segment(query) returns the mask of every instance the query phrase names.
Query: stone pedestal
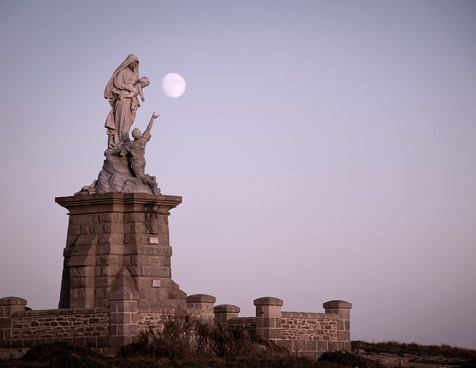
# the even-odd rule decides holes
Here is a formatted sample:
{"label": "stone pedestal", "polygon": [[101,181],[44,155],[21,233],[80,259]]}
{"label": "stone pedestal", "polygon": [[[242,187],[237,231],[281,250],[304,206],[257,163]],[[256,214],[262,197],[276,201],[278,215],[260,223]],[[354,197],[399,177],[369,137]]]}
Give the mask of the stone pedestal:
{"label": "stone pedestal", "polygon": [[79,308],[110,307],[109,296],[126,287],[138,296],[138,310],[155,310],[172,307],[178,310],[186,310],[185,294],[171,278],[171,262],[172,248],[169,242],[169,232],[168,221],[169,211],[181,203],[181,196],[156,195],[143,193],[103,193],[55,198],[56,202],[69,210],[69,222],[66,245],[64,252],[64,263],[59,308]]}

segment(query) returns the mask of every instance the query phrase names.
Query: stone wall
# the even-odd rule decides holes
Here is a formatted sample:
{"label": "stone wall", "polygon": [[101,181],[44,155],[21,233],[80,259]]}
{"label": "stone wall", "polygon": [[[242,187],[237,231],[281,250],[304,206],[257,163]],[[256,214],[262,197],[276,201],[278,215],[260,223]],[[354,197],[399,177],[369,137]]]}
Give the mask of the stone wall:
{"label": "stone wall", "polygon": [[164,319],[166,319],[169,314],[160,312],[139,312],[137,315],[138,332],[146,331],[151,330],[162,330],[164,323]]}
{"label": "stone wall", "polygon": [[254,317],[239,317],[235,318],[232,318],[227,321],[227,325],[233,330],[238,331],[246,331],[251,337],[255,337],[256,335],[256,318]]}
{"label": "stone wall", "polygon": [[168,320],[178,317],[184,317],[186,316],[203,321],[207,323],[213,323],[214,317],[214,308],[213,308],[216,298],[210,295],[204,294],[196,294],[186,297],[186,313],[182,309],[172,308],[168,305],[164,305],[162,308],[151,311],[139,311],[137,314],[137,322],[138,332],[150,330],[159,331],[163,329],[164,323]]}
{"label": "stone wall", "polygon": [[226,326],[235,331],[245,331],[253,337],[263,340],[271,341],[299,355],[316,358],[324,351],[350,350],[350,310],[352,306],[349,302],[335,300],[324,303],[325,313],[290,312],[281,310],[284,301],[273,297],[264,297],[255,300],[256,317],[239,317],[240,308],[233,305],[222,305],[214,306],[215,297],[204,294],[191,295],[187,299],[186,315],[181,309],[172,308],[166,303],[161,309],[151,310],[140,310],[137,292],[128,288],[121,288],[110,296],[108,308],[85,308],[42,310],[26,310],[26,300],[16,297],[0,298],[0,348],[25,348],[37,343],[57,341],[66,341],[95,348],[115,348],[134,342],[141,331],[162,329],[166,320],[178,316],[186,316],[219,326]]}
{"label": "stone wall", "polygon": [[169,304],[163,304],[161,308],[151,311],[139,310],[138,296],[135,290],[127,288],[120,288],[110,295],[109,308],[79,308],[44,310],[26,310],[26,299],[15,297],[0,298],[0,348],[16,348],[29,347],[36,343],[44,343],[56,341],[67,341],[77,344],[96,348],[109,347],[119,347],[133,342],[141,331],[154,330],[161,330],[166,320],[175,316],[188,316],[213,324],[213,305],[216,299],[209,295],[199,294],[188,296],[187,305],[188,315],[182,309],[173,307]]}
{"label": "stone wall", "polygon": [[283,303],[281,299],[270,297],[264,297],[255,300],[256,312],[256,317],[238,317],[239,308],[232,305],[220,305],[215,307],[215,324],[225,324],[234,330],[246,331],[262,340],[272,341],[278,345],[286,348],[291,352],[315,359],[323,352],[327,351],[350,350],[350,315],[351,303],[335,300],[324,303],[325,313],[289,312],[281,310]]}
{"label": "stone wall", "polygon": [[92,347],[105,347],[109,346],[109,329],[110,323],[108,310],[97,308],[91,309],[70,309],[48,310],[41,310],[17,312],[9,318],[2,318],[2,335],[0,342],[0,347],[29,347],[36,343],[43,343],[57,341],[68,341],[77,344]]}
{"label": "stone wall", "polygon": [[282,312],[281,333],[281,338],[277,343],[293,352],[301,353],[299,355],[305,355],[314,356],[326,351],[341,350],[346,350],[337,345],[337,315],[333,314],[317,313],[287,312]]}
{"label": "stone wall", "polygon": [[113,350],[135,341],[141,331],[162,329],[167,318],[175,316],[185,316],[219,326],[225,326],[237,331],[245,331],[254,337],[281,345],[298,354],[315,357],[324,351],[350,349],[350,314],[351,304],[343,301],[331,301],[324,304],[325,313],[282,312],[283,300],[272,297],[265,297],[254,300],[257,316],[243,318],[238,316],[241,308],[226,304],[215,306],[216,297],[205,294],[186,295],[172,279],[171,266],[172,247],[170,243],[168,218],[171,210],[181,203],[182,197],[142,193],[101,193],[55,198],[56,202],[69,211],[69,223],[64,258],[59,310],[27,311],[25,299],[14,297],[0,298],[0,349],[22,349],[36,343],[56,341],[67,341],[96,348]]}
{"label": "stone wall", "polygon": [[283,310],[282,315],[281,329],[282,327],[281,338],[284,339],[303,339],[327,341],[337,340],[337,316],[323,313],[284,312]]}

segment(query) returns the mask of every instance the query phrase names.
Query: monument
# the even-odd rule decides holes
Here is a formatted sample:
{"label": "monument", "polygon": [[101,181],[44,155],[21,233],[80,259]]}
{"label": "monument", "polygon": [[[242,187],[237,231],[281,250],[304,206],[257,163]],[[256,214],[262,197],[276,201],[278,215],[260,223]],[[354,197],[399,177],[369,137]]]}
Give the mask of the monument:
{"label": "monument", "polygon": [[155,176],[146,174],[145,148],[151,137],[151,132],[154,122],[160,116],[154,112],[144,132],[135,127],[132,131],[133,141],[129,135],[137,110],[144,101],[143,89],[150,84],[148,77],[139,77],[139,59],[134,55],[129,55],[114,72],[106,86],[104,95],[112,107],[104,123],[107,130],[107,148],[104,153],[105,159],[97,179],[90,185],[82,188],[74,197],[56,197],[56,202],[69,210],[69,220],[59,308],[88,307],[101,307],[109,305],[109,296],[120,288],[127,287],[139,296],[139,308],[151,310],[159,308],[185,309],[185,294],[171,278],[171,262],[172,248],[169,241],[168,216],[170,210],[181,203],[181,197],[161,194]]}
{"label": "monument", "polygon": [[73,196],[58,197],[54,200],[68,211],[69,219],[58,309],[44,310],[32,310],[26,307],[27,300],[13,296],[0,298],[0,356],[22,353],[33,344],[44,342],[67,341],[101,350],[114,349],[135,341],[141,331],[161,329],[165,318],[183,315],[237,331],[245,331],[258,339],[271,341],[298,354],[315,358],[325,351],[350,349],[350,303],[336,299],[323,304],[326,313],[315,313],[282,311],[283,300],[273,297],[262,297],[254,300],[256,317],[239,317],[240,308],[229,304],[215,305],[215,297],[205,294],[186,295],[172,279],[171,264],[172,249],[169,233],[169,212],[183,201],[181,197],[161,193],[155,176],[146,174],[145,152],[155,122],[159,115],[154,112],[143,133],[134,126],[136,112],[144,101],[144,88],[150,85],[149,78],[139,76],[139,59],[131,54],[114,71],[105,88],[104,95],[111,107],[105,122],[107,137],[104,162],[96,180],[85,186]]}

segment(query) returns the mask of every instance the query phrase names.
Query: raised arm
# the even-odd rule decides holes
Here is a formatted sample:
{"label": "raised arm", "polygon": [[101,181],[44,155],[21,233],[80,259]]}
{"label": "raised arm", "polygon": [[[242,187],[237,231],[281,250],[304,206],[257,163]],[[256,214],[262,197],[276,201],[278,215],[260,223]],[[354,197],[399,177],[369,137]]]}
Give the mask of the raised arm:
{"label": "raised arm", "polygon": [[161,115],[154,112],[153,113],[146,129],[144,132],[145,135],[145,133],[149,134],[152,127],[155,119],[156,119]]}

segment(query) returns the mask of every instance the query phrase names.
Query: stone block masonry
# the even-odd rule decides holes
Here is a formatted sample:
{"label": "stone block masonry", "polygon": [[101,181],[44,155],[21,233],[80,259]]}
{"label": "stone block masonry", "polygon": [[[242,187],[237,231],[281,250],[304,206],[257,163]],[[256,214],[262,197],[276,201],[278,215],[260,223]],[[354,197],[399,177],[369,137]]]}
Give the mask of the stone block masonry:
{"label": "stone block masonry", "polygon": [[264,297],[254,300],[256,315],[252,317],[239,317],[240,308],[229,304],[215,305],[216,297],[205,294],[186,295],[172,279],[171,264],[172,248],[169,237],[169,211],[181,203],[181,197],[140,193],[100,193],[56,198],[56,202],[69,210],[69,220],[64,259],[59,309],[49,310],[28,310],[26,300],[18,297],[0,298],[0,356],[15,349],[26,349],[34,344],[58,341],[67,341],[101,350],[113,351],[136,340],[141,331],[163,329],[164,322],[171,318],[186,317],[244,332],[261,340],[270,341],[297,354],[315,358],[325,351],[350,350],[350,302],[335,300],[324,303],[325,313],[312,313],[283,311],[283,300],[273,297]]}
{"label": "stone block masonry", "polygon": [[231,305],[220,305],[215,307],[215,324],[225,324],[235,330],[245,331],[262,340],[272,341],[278,345],[286,348],[291,352],[314,359],[326,351],[350,350],[350,310],[353,304],[343,301],[335,300],[324,303],[325,313],[292,312],[282,311],[283,300],[272,297],[263,297],[255,300],[256,312],[256,317],[238,317],[239,308]]}
{"label": "stone block masonry", "polygon": [[351,350],[350,333],[350,311],[352,304],[344,301],[334,300],[323,304],[326,313],[287,312],[283,311],[281,314],[281,333],[280,338],[276,340],[277,344],[301,355],[316,358],[323,352],[328,351]]}
{"label": "stone block masonry", "polygon": [[188,296],[186,299],[187,305],[187,314],[191,316],[202,320],[203,321],[213,324],[214,318],[214,303],[216,302],[216,298],[213,296],[205,294],[196,294]]}
{"label": "stone block masonry", "polygon": [[325,313],[309,313],[287,312],[282,312],[282,338],[286,340],[294,340],[302,337],[307,340],[326,341],[333,341],[337,340],[337,320],[332,315],[330,319]]}
{"label": "stone block masonry", "polygon": [[0,318],[0,348],[14,348],[29,347],[36,343],[41,343],[57,341],[68,341],[77,344],[97,348],[102,347],[106,347],[110,346],[109,335],[110,320],[109,311],[101,308],[83,309],[25,310],[25,304],[22,305],[22,309],[18,308],[12,309],[8,313],[8,308],[13,300],[22,298],[9,297],[0,299],[0,307],[3,311]]}
{"label": "stone block masonry", "polygon": [[33,311],[26,309],[26,300],[16,297],[0,298],[0,348],[24,348],[36,343],[59,341],[66,341],[95,348],[116,348],[133,342],[141,331],[154,330],[162,330],[165,321],[176,316],[187,316],[220,326],[226,326],[235,331],[242,331],[261,340],[271,341],[293,353],[315,359],[325,351],[350,350],[350,310],[352,306],[349,302],[335,300],[324,303],[325,313],[296,312],[282,311],[283,301],[272,296],[255,299],[256,317],[239,317],[240,308],[233,305],[214,305],[215,299],[212,295],[197,294],[187,297],[187,311],[172,308],[167,304],[163,304],[162,308],[151,311],[139,311],[137,293],[129,288],[123,288],[110,295],[109,308],[81,308]]}
{"label": "stone block masonry", "polygon": [[186,295],[172,279],[171,270],[172,247],[170,246],[168,221],[169,211],[181,203],[181,197],[140,193],[105,193],[98,194],[56,198],[56,202],[69,210],[69,222],[64,257],[64,261],[59,308],[80,308],[109,307],[109,295],[117,289],[126,287],[137,293],[138,307],[142,310],[153,310],[161,307],[166,303],[185,310],[186,306],[185,299]]}

